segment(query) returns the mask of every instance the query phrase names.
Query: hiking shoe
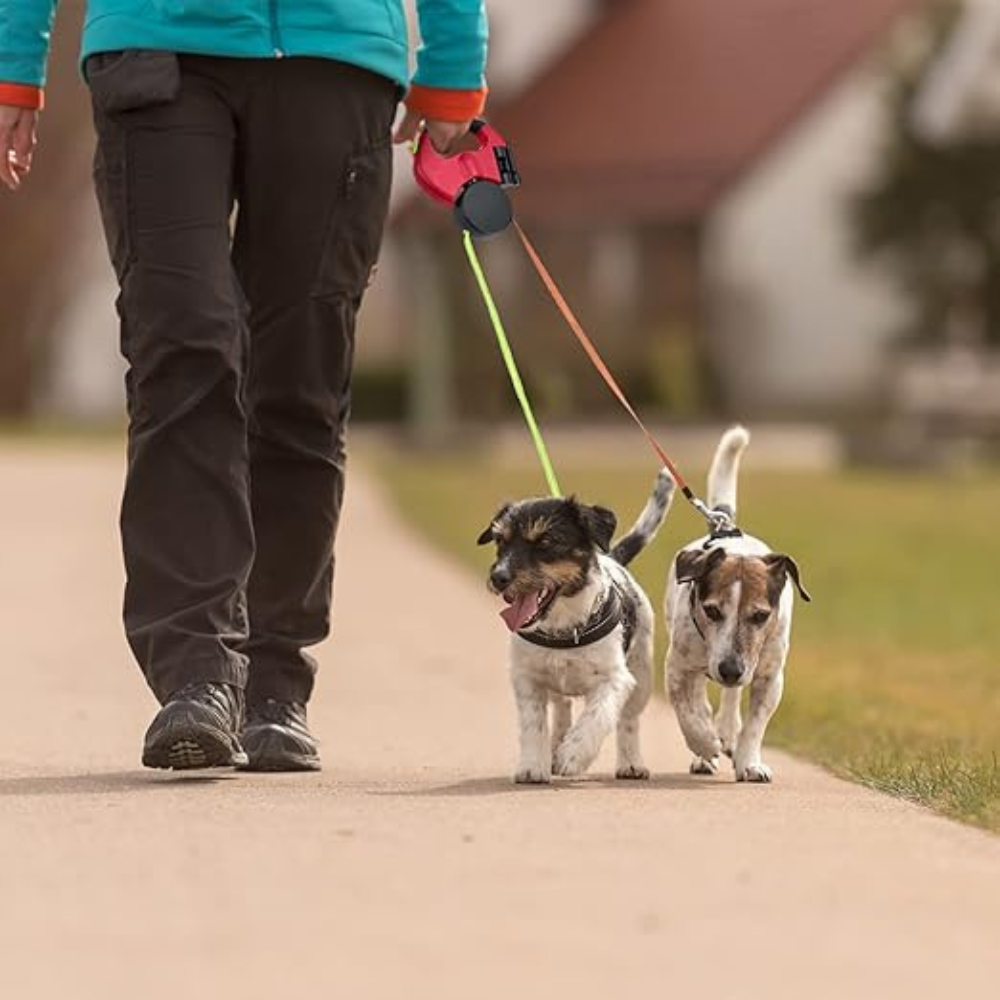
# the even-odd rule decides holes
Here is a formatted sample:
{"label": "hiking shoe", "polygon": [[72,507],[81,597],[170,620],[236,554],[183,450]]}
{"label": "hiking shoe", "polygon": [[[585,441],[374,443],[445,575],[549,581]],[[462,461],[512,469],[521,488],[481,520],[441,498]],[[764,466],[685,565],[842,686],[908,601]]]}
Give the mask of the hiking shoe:
{"label": "hiking shoe", "polygon": [[248,707],[246,724],[241,738],[249,760],[240,769],[252,771],[299,771],[320,769],[320,760],[316,741],[308,730],[305,704],[269,699],[262,703]]}
{"label": "hiking shoe", "polygon": [[217,767],[232,767],[246,764],[247,756],[241,746],[237,735],[242,725],[244,698],[243,691],[225,683],[204,682],[187,685],[173,694],[157,715],[146,733],[142,761],[146,767],[181,770]]}

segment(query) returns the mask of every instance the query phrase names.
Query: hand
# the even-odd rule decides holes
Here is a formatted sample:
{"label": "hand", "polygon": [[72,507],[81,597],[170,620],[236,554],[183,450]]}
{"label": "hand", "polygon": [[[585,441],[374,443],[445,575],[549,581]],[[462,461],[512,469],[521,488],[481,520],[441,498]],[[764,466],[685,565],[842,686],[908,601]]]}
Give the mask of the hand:
{"label": "hand", "polygon": [[17,190],[20,186],[22,178],[30,171],[33,153],[37,141],[36,134],[39,111],[6,105],[0,105],[0,181],[12,190]]}
{"label": "hand", "polygon": [[419,114],[407,109],[403,118],[395,131],[394,140],[396,144],[412,141],[417,137],[422,123],[425,126],[433,146],[439,154],[448,155],[457,152],[462,138],[468,133],[471,121],[454,122],[431,119],[424,120]]}

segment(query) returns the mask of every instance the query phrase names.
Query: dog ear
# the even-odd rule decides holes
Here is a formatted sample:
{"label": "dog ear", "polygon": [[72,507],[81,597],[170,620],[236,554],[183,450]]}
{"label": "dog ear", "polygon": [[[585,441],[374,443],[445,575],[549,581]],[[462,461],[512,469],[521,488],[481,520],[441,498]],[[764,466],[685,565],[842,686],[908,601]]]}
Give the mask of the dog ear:
{"label": "dog ear", "polygon": [[705,553],[700,550],[689,550],[681,550],[677,555],[675,561],[675,570],[677,583],[691,582],[699,578],[701,574],[701,565],[704,561]]}
{"label": "dog ear", "polygon": [[605,507],[577,504],[580,519],[588,535],[597,547],[607,553],[610,549],[611,543],[617,524],[617,518],[613,511]]}
{"label": "dog ear", "polygon": [[768,569],[769,581],[773,586],[773,590],[769,587],[769,598],[773,595],[772,604],[776,604],[784,587],[786,579],[790,577],[802,598],[807,602],[811,602],[811,596],[800,581],[800,573],[797,564],[793,558],[785,554],[779,553],[770,553],[762,558]]}
{"label": "dog ear", "polygon": [[680,583],[699,581],[725,559],[725,550],[720,548],[713,548],[707,551],[699,548],[682,550],[677,556],[675,562],[676,581]]}
{"label": "dog ear", "polygon": [[477,545],[481,546],[489,544],[497,539],[495,529],[497,525],[511,507],[511,503],[504,503],[498,510],[487,527],[480,535],[477,540]]}

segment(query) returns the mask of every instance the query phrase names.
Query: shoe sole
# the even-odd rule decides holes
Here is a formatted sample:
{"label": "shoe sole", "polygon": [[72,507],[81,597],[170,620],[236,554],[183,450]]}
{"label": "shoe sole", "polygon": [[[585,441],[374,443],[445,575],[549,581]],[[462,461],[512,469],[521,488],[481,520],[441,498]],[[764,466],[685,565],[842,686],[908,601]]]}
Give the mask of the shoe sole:
{"label": "shoe sole", "polygon": [[248,756],[235,740],[224,733],[204,726],[191,719],[175,719],[160,732],[155,734],[145,745],[142,760],[144,766],[156,769],[187,770],[222,767],[237,767],[247,764]]}
{"label": "shoe sole", "polygon": [[238,766],[240,770],[254,772],[272,772],[317,771],[322,770],[319,756],[315,754],[297,753],[288,749],[283,737],[276,734],[259,736],[247,751],[248,762]]}

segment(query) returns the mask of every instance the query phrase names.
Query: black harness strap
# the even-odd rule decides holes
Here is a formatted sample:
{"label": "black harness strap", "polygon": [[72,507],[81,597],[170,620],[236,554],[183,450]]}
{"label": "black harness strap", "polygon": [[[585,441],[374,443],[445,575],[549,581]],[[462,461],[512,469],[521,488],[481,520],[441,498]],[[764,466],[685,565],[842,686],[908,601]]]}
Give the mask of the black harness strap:
{"label": "black harness strap", "polygon": [[741,530],[730,522],[730,526],[724,527],[720,525],[713,528],[707,539],[703,544],[702,548],[706,550],[721,540],[728,538],[740,537],[744,534]]}
{"label": "black harness strap", "polygon": [[707,644],[707,639],[697,619],[696,612],[696,597],[697,585],[693,580],[690,584],[690,597],[689,606],[690,616],[697,632],[702,641]]}

